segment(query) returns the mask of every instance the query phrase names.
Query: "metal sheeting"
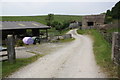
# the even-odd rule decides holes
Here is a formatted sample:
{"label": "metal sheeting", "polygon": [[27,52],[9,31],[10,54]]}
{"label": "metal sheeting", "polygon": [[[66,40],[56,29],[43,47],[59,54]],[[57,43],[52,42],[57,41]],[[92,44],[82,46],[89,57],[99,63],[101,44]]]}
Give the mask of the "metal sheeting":
{"label": "metal sheeting", "polygon": [[4,30],[15,29],[32,29],[36,28],[41,29],[49,29],[50,27],[40,23],[32,21],[0,21],[0,30]]}

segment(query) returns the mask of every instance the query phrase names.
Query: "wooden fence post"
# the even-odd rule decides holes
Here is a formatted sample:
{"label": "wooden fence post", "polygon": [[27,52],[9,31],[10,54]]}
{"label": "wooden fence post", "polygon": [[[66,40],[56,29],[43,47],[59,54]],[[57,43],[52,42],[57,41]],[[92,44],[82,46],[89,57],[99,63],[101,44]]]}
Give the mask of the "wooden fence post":
{"label": "wooden fence post", "polygon": [[7,35],[7,50],[8,56],[8,60],[10,63],[14,63],[16,58],[15,53],[15,49],[14,44],[15,46],[14,36],[12,35]]}

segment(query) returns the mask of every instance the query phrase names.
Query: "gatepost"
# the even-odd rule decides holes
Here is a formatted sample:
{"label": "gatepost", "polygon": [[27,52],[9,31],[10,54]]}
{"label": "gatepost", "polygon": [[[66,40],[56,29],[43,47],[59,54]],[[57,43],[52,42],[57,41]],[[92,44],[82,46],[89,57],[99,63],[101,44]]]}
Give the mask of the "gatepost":
{"label": "gatepost", "polygon": [[15,46],[14,36],[12,35],[7,35],[7,50],[8,56],[8,60],[10,63],[14,63],[16,58],[15,51],[15,49],[14,44]]}

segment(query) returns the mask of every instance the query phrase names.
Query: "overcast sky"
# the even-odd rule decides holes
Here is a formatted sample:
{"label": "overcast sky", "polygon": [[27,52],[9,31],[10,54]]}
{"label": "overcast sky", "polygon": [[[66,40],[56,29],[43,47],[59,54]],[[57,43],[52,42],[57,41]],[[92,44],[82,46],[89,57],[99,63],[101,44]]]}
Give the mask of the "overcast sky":
{"label": "overcast sky", "polygon": [[99,14],[105,12],[107,10],[112,8],[119,0],[90,0],[92,1],[86,0],[2,0],[2,2],[0,3],[2,6],[0,7],[2,11],[0,11],[1,12],[0,15],[5,16],[25,16],[29,15],[27,16],[38,15],[45,15],[51,13],[65,15],[84,15]]}
{"label": "overcast sky", "polygon": [[0,0],[3,2],[118,2],[120,0]]}

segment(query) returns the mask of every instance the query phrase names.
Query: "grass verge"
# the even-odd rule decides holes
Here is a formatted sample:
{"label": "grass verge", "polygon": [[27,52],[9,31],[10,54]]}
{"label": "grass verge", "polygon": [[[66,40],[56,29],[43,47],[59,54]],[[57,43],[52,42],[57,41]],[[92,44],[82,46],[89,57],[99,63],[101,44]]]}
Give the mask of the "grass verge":
{"label": "grass verge", "polygon": [[100,31],[94,30],[78,30],[76,31],[80,34],[84,34],[91,35],[93,37],[94,41],[94,46],[93,44],[94,49],[94,53],[97,64],[101,67],[102,70],[108,74],[108,77],[117,77],[118,76],[117,71],[117,67],[114,63],[113,65],[113,61],[111,59],[111,52],[112,54],[111,50],[111,46],[103,37],[99,32]]}
{"label": "grass verge", "polygon": [[[39,58],[45,55],[37,54],[36,55],[29,58],[26,58],[16,59],[16,62],[13,64],[9,63],[8,61],[4,62],[2,62],[2,76],[3,78],[6,77],[12,73],[18,70],[22,67],[27,65],[35,61]],[[34,54],[35,54],[35,53],[34,52]]]}

